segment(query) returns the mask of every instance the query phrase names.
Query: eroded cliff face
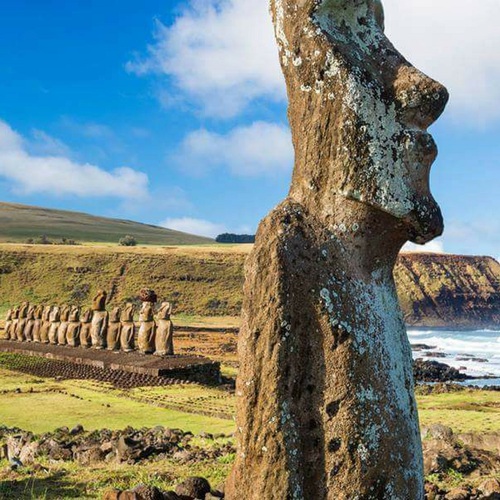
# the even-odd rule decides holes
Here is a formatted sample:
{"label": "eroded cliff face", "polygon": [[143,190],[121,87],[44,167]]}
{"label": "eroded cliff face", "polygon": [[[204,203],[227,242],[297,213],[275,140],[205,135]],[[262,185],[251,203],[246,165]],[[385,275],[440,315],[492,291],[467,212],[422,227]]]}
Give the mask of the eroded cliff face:
{"label": "eroded cliff face", "polygon": [[400,254],[395,271],[398,292],[406,323],[413,326],[469,328],[491,328],[500,327],[500,264],[492,257],[428,254],[407,254]]}

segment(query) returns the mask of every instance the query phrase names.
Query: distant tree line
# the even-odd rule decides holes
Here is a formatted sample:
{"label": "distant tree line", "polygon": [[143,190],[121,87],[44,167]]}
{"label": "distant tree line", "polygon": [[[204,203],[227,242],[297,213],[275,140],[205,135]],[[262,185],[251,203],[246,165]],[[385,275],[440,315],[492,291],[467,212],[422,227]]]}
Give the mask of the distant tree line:
{"label": "distant tree line", "polygon": [[59,240],[52,240],[46,235],[42,235],[36,238],[28,238],[26,241],[27,244],[48,245],[78,245],[80,244],[73,239],[69,239],[64,237]]}
{"label": "distant tree line", "polygon": [[241,235],[229,233],[224,233],[216,237],[216,242],[221,243],[243,244],[246,243],[255,243],[255,235],[244,235],[246,234]]}

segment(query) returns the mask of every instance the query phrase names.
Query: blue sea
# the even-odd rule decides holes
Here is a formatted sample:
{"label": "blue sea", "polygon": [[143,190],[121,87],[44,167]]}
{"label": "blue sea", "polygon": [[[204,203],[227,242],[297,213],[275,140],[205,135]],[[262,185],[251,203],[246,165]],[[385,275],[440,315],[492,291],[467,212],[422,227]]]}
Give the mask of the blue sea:
{"label": "blue sea", "polygon": [[[466,331],[409,329],[408,334],[411,344],[425,344],[433,348],[420,351],[413,351],[413,357],[439,361],[458,369],[463,373],[472,377],[495,377],[488,380],[481,380],[467,381],[467,384],[480,385],[500,385],[500,331],[494,330],[486,330]],[[433,356],[434,352],[438,354]]]}

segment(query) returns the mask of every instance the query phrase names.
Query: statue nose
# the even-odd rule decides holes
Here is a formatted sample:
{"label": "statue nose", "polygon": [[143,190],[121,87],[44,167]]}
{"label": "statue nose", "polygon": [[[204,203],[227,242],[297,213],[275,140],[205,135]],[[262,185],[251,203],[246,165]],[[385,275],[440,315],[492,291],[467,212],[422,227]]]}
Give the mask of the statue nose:
{"label": "statue nose", "polygon": [[394,85],[394,96],[399,109],[400,118],[403,123],[410,127],[417,127],[425,130],[433,123],[437,120],[444,110],[449,98],[448,91],[443,85],[429,77],[412,66],[408,64],[403,64],[398,68]]}

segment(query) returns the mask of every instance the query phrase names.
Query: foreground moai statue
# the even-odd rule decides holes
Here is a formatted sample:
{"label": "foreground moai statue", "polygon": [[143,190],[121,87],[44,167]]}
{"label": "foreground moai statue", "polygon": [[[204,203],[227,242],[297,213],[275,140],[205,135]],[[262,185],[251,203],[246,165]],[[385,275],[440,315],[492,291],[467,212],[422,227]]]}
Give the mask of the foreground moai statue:
{"label": "foreground moai statue", "polygon": [[120,349],[120,338],[121,322],[120,324],[121,309],[115,306],[109,315],[109,321],[107,331],[107,349],[110,350],[116,351]]}
{"label": "foreground moai statue", "polygon": [[69,314],[68,321],[68,325],[66,335],[66,344],[72,347],[76,347],[80,345],[80,332],[81,328],[80,317],[80,307],[76,306],[72,306]]}
{"label": "foreground moai statue", "polygon": [[61,323],[60,321],[61,309],[58,305],[51,308],[50,317],[50,325],[48,333],[48,340],[50,344],[56,345],[58,341],[58,333],[59,327]]}
{"label": "foreground moai statue", "polygon": [[67,341],[67,332],[69,324],[69,317],[71,310],[71,306],[63,305],[61,308],[60,318],[61,322],[58,328],[57,339],[57,343],[60,345],[66,345]]}
{"label": "foreground moai statue", "polygon": [[154,319],[154,302],[144,301],[139,315],[139,320],[140,324],[137,341],[137,347],[138,351],[144,354],[152,354],[155,350],[155,333],[156,327]]}
{"label": "foreground moai statue", "polygon": [[169,302],[163,302],[156,315],[157,321],[155,340],[155,355],[162,356],[174,354],[173,337],[174,334],[173,329],[173,324],[171,320],[172,306]]}
{"label": "foreground moai statue", "polygon": [[135,308],[134,304],[129,302],[126,305],[122,311],[120,318],[121,322],[120,337],[120,345],[121,349],[125,352],[130,352],[134,350],[134,339],[135,327],[134,320]]}
{"label": "foreground moai statue", "polygon": [[92,326],[93,311],[90,308],[83,311],[80,316],[80,343],[81,347],[88,348],[92,347],[92,338],[91,334]]}
{"label": "foreground moai statue", "polygon": [[93,308],[93,313],[91,330],[92,346],[96,349],[104,349],[106,346],[106,335],[108,323],[108,313],[106,309],[107,292],[100,290],[93,299],[92,310]]}
{"label": "foreground moai statue", "polygon": [[289,115],[295,151],[295,165],[289,197],[261,222],[254,251],[247,262],[244,306],[239,341],[240,369],[237,386],[237,458],[226,489],[226,499],[269,500],[324,500],[361,499],[420,500],[424,499],[422,456],[417,413],[413,392],[411,353],[392,275],[397,253],[407,240],[423,244],[441,234],[443,227],[441,213],[429,190],[429,171],[437,149],[426,129],[440,116],[449,98],[445,88],[417,70],[400,55],[384,35],[382,6],[375,0],[271,0],[271,8],[289,100]]}
{"label": "foreground moai statue", "polygon": [[51,323],[51,319],[50,321],[52,310],[52,306],[45,306],[43,310],[40,331],[40,342],[45,344],[49,343],[49,334]]}

